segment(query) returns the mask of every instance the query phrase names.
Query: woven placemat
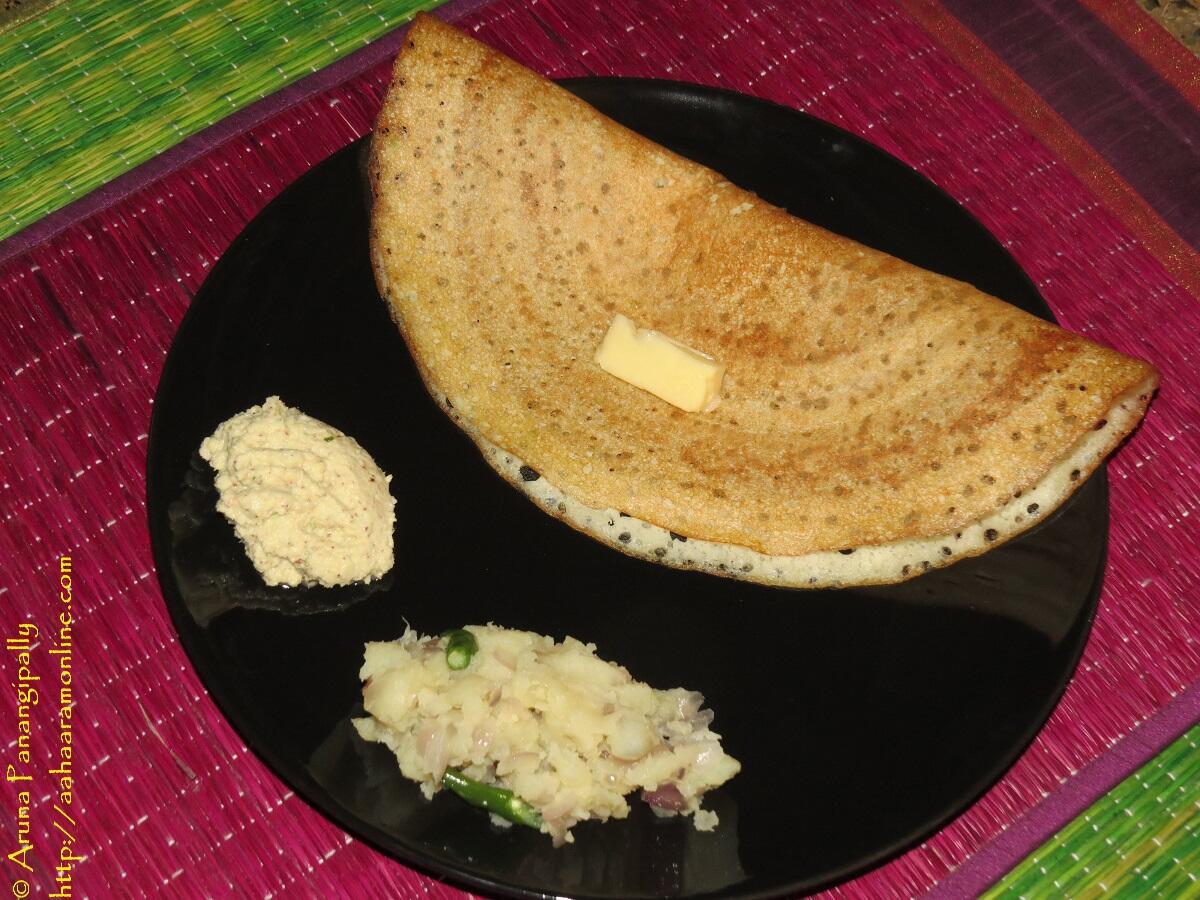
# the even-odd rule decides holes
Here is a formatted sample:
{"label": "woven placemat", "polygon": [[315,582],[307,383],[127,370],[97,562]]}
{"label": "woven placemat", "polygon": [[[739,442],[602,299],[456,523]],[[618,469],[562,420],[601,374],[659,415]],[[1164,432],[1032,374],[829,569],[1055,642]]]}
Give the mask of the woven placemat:
{"label": "woven placemat", "polygon": [[0,239],[5,238],[247,105],[363,46],[442,0],[368,0],[339,4],[300,0],[284,3],[243,0],[64,0],[13,11],[26,18],[19,28],[0,30],[0,109],[5,110],[5,127],[0,130]]}
{"label": "woven placemat", "polygon": [[[102,895],[265,896],[289,890],[315,896],[456,895],[452,890],[380,857],[309,810],[252,757],[209,702],[174,638],[155,585],[145,531],[142,470],[150,405],[165,351],[191,296],[226,245],[265,202],[308,167],[369,128],[386,79],[384,66],[287,110],[0,267],[0,329],[10,337],[0,348],[4,530],[0,537],[0,625],[9,633],[26,617],[44,624],[55,603],[60,553],[72,554],[77,587],[76,716],[78,767],[88,775],[78,790],[80,877]],[[1200,329],[1200,307],[1114,216],[915,20],[885,0],[796,8],[790,5],[694,2],[593,5],[571,0],[501,0],[465,20],[475,34],[549,75],[656,75],[732,87],[807,110],[867,136],[933,177],[1000,235],[1068,326],[1157,362],[1165,383],[1147,424],[1112,463],[1113,530],[1110,569],[1100,612],[1079,673],[1046,729],[1012,772],[975,807],[929,842],[834,894],[908,898],[933,885],[1200,677],[1195,473],[1198,363],[1185,337]],[[60,845],[47,795],[39,799],[32,861],[48,873]],[[41,735],[55,735],[57,707],[48,703],[35,712]],[[4,692],[5,716],[15,700]]]}
{"label": "woven placemat", "polygon": [[1114,896],[1179,898],[1200,895],[1200,779],[1200,726],[1196,726],[1088,809],[1027,858],[983,896],[988,899],[1030,897],[1053,893],[1066,898],[1107,892]]}

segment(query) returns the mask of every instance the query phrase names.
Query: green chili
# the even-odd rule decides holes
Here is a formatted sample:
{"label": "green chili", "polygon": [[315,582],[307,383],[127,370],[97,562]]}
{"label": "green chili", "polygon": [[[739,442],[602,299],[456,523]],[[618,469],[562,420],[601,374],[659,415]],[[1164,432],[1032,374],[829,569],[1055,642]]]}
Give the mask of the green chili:
{"label": "green chili", "polygon": [[445,657],[448,667],[453,670],[461,670],[467,667],[479,647],[475,636],[465,629],[452,629],[442,633],[442,637],[446,639]]}
{"label": "green chili", "polygon": [[542,821],[540,814],[527,802],[515,796],[511,790],[490,786],[474,780],[453,769],[446,769],[441,784],[469,803],[484,809],[514,823],[536,829],[540,828]]}

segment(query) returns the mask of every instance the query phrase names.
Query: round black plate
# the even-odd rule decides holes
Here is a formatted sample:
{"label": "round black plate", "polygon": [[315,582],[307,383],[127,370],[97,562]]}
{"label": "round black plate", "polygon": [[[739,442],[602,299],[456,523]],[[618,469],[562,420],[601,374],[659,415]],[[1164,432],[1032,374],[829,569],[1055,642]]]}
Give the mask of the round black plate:
{"label": "round black plate", "polygon": [[[659,567],[615,553],[546,516],[489,470],[470,442],[430,402],[371,279],[357,150],[350,146],[299,180],[252,222],[215,267],[180,327],[158,390],[149,447],[148,506],[156,563],[168,609],[200,676],[243,738],[299,794],[350,831],[408,863],[476,888],[532,896],[634,897],[768,894],[809,890],[851,876],[911,846],[961,812],[1007,769],[1045,721],[1074,669],[1086,637],[1102,574],[1107,530],[1105,482],[1098,476],[1036,530],[983,556],[895,587],[793,593]],[[363,642],[396,638],[407,621],[424,633],[480,621],[584,640],[656,687],[685,686],[705,693],[728,750],[743,762],[743,773],[709,798],[722,824],[706,835],[682,821],[657,821],[639,803],[626,821],[578,826],[575,845],[557,849],[528,829],[496,830],[484,815],[444,793],[429,804],[400,775],[386,750],[359,742],[347,723],[358,710]],[[566,85],[608,114],[794,213],[929,268],[960,278],[1046,317],[1049,311],[1012,259],[976,221],[930,183],[881,150],[814,118],[740,95],[664,82],[589,78]],[[213,509],[211,476],[195,451],[217,423],[272,394],[354,436],[395,479],[398,562],[392,578],[372,591],[268,591],[248,566],[229,527]]]}

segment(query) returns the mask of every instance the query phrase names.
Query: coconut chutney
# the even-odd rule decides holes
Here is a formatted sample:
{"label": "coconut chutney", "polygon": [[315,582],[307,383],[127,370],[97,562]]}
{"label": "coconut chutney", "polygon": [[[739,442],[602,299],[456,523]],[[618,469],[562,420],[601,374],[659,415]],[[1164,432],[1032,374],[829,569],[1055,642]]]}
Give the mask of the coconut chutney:
{"label": "coconut chutney", "polygon": [[394,564],[393,535],[395,501],[388,487],[390,479],[356,441],[335,428],[286,405],[274,396],[222,423],[200,446],[200,455],[216,470],[217,509],[230,521],[247,554],[268,586],[336,585],[377,580]]}

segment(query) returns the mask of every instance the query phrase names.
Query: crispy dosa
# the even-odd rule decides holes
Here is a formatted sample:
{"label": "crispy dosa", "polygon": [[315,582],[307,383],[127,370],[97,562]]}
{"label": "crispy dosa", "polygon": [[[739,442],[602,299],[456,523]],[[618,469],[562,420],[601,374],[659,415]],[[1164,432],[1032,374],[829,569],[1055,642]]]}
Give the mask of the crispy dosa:
{"label": "crispy dosa", "polygon": [[[622,551],[660,562],[781,585],[819,586],[893,582],[986,550],[1034,525],[1062,503],[1138,423],[1158,382],[1154,367],[1083,339],[955,280],[933,274],[799,220],[608,119],[563,89],[434,18],[420,17],[405,42],[372,141],[368,173],[372,191],[371,251],[376,278],[431,394],[480,447],[488,463],[550,513]],[[603,372],[592,356],[617,312],[728,364],[721,402],[714,412],[686,413]]]}

